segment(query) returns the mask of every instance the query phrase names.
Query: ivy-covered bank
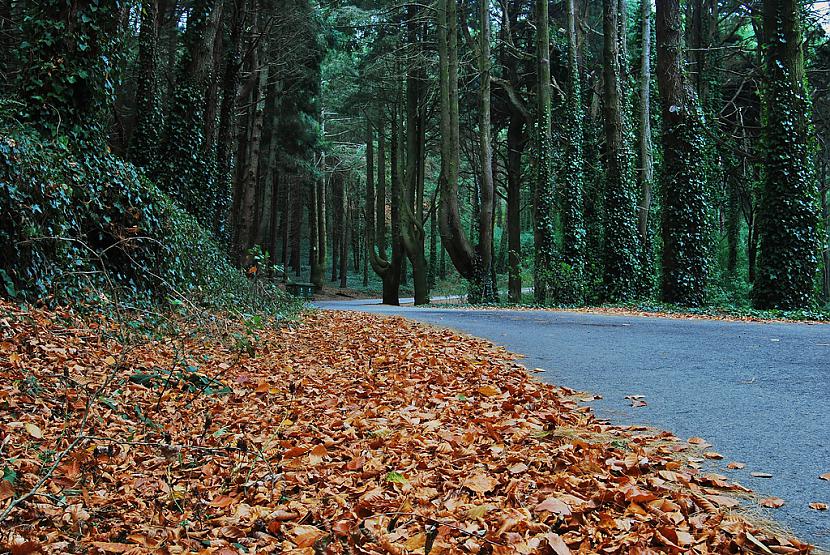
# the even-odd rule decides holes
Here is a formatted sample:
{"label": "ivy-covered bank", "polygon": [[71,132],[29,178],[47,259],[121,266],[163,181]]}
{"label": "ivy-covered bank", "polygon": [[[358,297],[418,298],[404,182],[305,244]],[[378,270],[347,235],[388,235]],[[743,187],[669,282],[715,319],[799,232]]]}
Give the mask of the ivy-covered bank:
{"label": "ivy-covered bank", "polygon": [[227,257],[195,219],[176,205],[132,165],[106,152],[91,150],[76,152],[63,140],[47,142],[38,134],[18,126],[2,126],[0,130],[0,280],[6,296],[29,301],[49,299],[55,302],[104,301],[155,302],[181,298],[222,309],[239,309],[256,304],[258,308],[280,310],[289,303],[279,290],[259,287],[253,292],[253,283],[241,271],[230,264]]}

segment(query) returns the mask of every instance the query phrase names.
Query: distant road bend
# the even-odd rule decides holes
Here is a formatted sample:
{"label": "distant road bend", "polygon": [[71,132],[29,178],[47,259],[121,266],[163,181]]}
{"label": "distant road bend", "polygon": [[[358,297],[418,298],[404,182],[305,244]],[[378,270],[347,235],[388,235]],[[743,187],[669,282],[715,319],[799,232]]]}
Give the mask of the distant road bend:
{"label": "distant road bend", "polygon": [[[373,300],[321,302],[316,305],[324,310],[350,310],[401,315],[411,319],[447,327],[487,339],[525,356],[524,365],[544,369],[540,379],[604,397],[591,403],[597,415],[621,424],[642,424],[669,430],[681,437],[702,436],[726,457],[720,470],[763,495],[775,495],[787,501],[783,507],[767,514],[791,528],[800,538],[830,552],[830,513],[810,510],[808,504],[815,501],[830,503],[830,482],[817,479],[830,468],[830,325],[750,323],[543,311],[470,310],[384,306]],[[644,395],[648,406],[633,409],[623,397],[634,394]],[[724,470],[727,461],[746,462],[746,469],[735,471]],[[771,479],[751,478],[750,472],[772,473]]]}

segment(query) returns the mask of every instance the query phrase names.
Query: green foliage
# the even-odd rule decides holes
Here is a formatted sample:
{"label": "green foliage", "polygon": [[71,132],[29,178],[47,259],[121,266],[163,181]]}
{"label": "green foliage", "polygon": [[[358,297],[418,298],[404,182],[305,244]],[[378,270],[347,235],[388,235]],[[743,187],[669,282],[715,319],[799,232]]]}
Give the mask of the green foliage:
{"label": "green foliage", "polygon": [[[89,150],[84,154],[75,154],[66,145],[66,141],[44,143],[38,134],[19,128],[0,128],[0,268],[6,281],[5,294],[26,300],[51,299],[56,302],[105,302],[116,300],[135,303],[162,301],[171,297],[186,298],[212,307],[234,311],[243,309],[250,303],[248,278],[229,263],[222,251],[192,216],[188,215],[132,166],[110,154]],[[271,287],[264,308],[278,311],[289,304],[285,297]]]}
{"label": "green foliage", "polygon": [[664,158],[662,197],[662,232],[663,248],[661,293],[664,301],[685,306],[694,307],[704,305],[709,261],[709,236],[707,218],[709,198],[703,165],[705,142],[702,136],[702,118],[696,106],[674,107],[675,111],[669,114],[663,134]]}
{"label": "green foliage", "polygon": [[[810,145],[810,101],[803,78],[803,61],[800,51],[800,37],[796,42],[796,50],[786,42],[797,38],[788,34],[786,29],[776,33],[765,47],[766,61],[766,77],[762,100],[764,104],[764,139],[766,151],[765,175],[759,213],[759,255],[757,275],[753,290],[753,303],[758,308],[796,309],[810,307],[812,303],[813,286],[817,265],[817,224],[816,187]],[[795,34],[800,35],[796,25]],[[799,15],[792,14],[796,21]],[[785,17],[780,14],[775,20]]]}
{"label": "green foliage", "polygon": [[37,2],[25,2],[22,26],[23,40],[16,53],[24,70],[20,72],[18,90],[25,104],[20,117],[54,137],[67,136],[73,145],[89,142],[102,143],[105,139],[110,107],[114,94],[113,69],[118,35],[116,31],[121,11],[121,0],[45,0]]}

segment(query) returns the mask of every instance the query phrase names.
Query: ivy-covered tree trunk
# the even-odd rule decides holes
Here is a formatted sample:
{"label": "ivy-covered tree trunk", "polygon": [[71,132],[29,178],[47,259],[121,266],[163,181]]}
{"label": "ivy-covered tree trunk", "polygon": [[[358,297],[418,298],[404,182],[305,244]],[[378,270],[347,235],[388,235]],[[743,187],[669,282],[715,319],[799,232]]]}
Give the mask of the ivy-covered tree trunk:
{"label": "ivy-covered tree trunk", "polygon": [[547,296],[548,284],[555,257],[554,214],[554,191],[551,152],[553,148],[551,130],[551,87],[548,0],[535,0],[537,75],[536,150],[536,178],[534,190],[534,299],[539,304],[545,303]]}
{"label": "ivy-covered tree trunk", "polygon": [[567,0],[568,74],[566,137],[566,144],[562,185],[562,257],[564,262],[569,265],[572,276],[567,285],[574,290],[561,292],[563,301],[580,303],[584,301],[585,243],[586,234],[583,216],[583,142],[584,138],[580,75],[578,60],[578,53],[575,0]]}
{"label": "ivy-covered tree trunk", "polygon": [[623,95],[622,90],[618,11],[618,0],[603,0],[604,60],[604,85],[606,181],[605,185],[604,208],[603,283],[605,301],[614,302],[626,301],[635,297],[637,289],[639,243],[636,228],[636,207],[631,180],[630,153],[625,139]]}
{"label": "ivy-covered tree trunk", "polygon": [[229,217],[228,210],[230,206],[231,194],[232,141],[236,107],[237,91],[239,84],[239,74],[242,64],[242,31],[245,18],[245,0],[232,0],[233,11],[230,23],[230,39],[222,82],[222,100],[220,105],[216,152],[216,195],[213,203],[212,228],[216,237],[228,241],[226,229]]}
{"label": "ivy-covered tree trunk", "polygon": [[205,95],[212,62],[212,55],[220,2],[216,0],[197,0],[189,13],[184,38],[184,55],[181,61],[180,75],[173,93],[170,110],[165,123],[165,136],[157,176],[161,184],[177,202],[207,226],[213,217],[214,173],[213,161],[199,154],[203,152],[205,106]]}
{"label": "ivy-covered tree trunk", "polygon": [[103,148],[106,142],[115,85],[112,81],[114,70],[114,59],[119,53],[116,47],[117,31],[123,2],[119,0],[103,3],[97,0],[43,0],[23,3],[22,41],[17,53],[25,70],[19,72],[17,91],[23,105],[20,119],[43,131],[51,138],[67,138],[67,144],[72,148],[88,146]]}
{"label": "ivy-covered tree trunk", "polygon": [[638,227],[641,250],[641,270],[645,283],[643,288],[644,292],[649,292],[652,287],[653,266],[652,257],[652,240],[650,228],[650,216],[652,201],[652,190],[654,178],[654,171],[653,148],[651,126],[651,27],[652,7],[651,2],[641,2],[641,24],[642,44],[640,60],[639,91],[639,130],[638,135],[639,157],[639,169],[637,173],[639,188]]}
{"label": "ivy-covered tree trunk", "polygon": [[162,116],[159,104],[157,85],[158,37],[158,0],[142,0],[141,5],[141,24],[139,36],[138,70],[136,75],[135,122],[134,130],[131,136],[127,156],[138,167],[148,167],[158,162],[158,154],[162,124]]}
{"label": "ivy-covered tree trunk", "polygon": [[704,303],[707,274],[707,203],[708,199],[706,181],[703,167],[704,145],[701,113],[693,90],[683,70],[682,27],[679,0],[663,0],[657,6],[656,22],[658,79],[664,125],[663,138],[662,227],[663,244],[661,297],[665,302],[686,306],[700,306]]}
{"label": "ivy-covered tree trunk", "polygon": [[753,304],[758,308],[796,309],[810,307],[817,262],[817,226],[816,191],[810,148],[810,99],[805,83],[801,22],[801,3],[797,0],[763,0],[764,50],[764,78],[762,100],[765,106],[763,128],[766,151],[763,188],[760,201],[758,227],[760,248],[756,280],[752,290]]}

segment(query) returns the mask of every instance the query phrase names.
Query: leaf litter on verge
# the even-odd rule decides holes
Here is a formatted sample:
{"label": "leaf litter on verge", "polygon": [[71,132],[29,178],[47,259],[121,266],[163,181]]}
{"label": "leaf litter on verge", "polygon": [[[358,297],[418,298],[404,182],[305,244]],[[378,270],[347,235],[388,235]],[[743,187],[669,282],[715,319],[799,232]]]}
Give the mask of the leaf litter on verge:
{"label": "leaf litter on verge", "polygon": [[[123,353],[114,341],[101,340],[97,330],[113,323],[97,322],[92,326],[66,315],[31,308],[25,314],[8,303],[1,304],[11,327],[0,339],[0,355],[16,354],[17,363],[0,361],[0,400],[10,410],[0,411],[0,433],[11,438],[6,444],[4,473],[17,478],[2,481],[0,508],[30,488],[42,474],[41,462],[25,455],[32,437],[19,422],[23,417],[42,431],[41,448],[59,450],[67,446],[66,430],[76,430],[89,392],[114,372],[112,387],[103,393],[113,404],[92,403],[90,436],[59,465],[44,489],[64,492],[65,508],[46,499],[12,511],[0,544],[31,542],[32,549],[61,554],[74,544],[82,551],[112,549],[202,551],[208,545],[217,552],[351,553],[397,553],[429,549],[431,554],[468,552],[529,553],[547,550],[560,553],[699,551],[724,552],[748,542],[807,554],[811,546],[761,530],[729,512],[737,501],[728,493],[745,491],[724,477],[704,473],[676,456],[690,446],[668,433],[609,425],[579,403],[576,392],[536,381],[503,350],[487,342],[390,318],[344,313],[308,316],[302,323],[280,329],[268,326],[259,331],[256,357],[239,353],[222,336],[186,335],[179,347],[160,339]],[[216,376],[230,390],[224,395],[193,395],[183,384],[161,389],[130,382],[132,373],[172,367],[181,356],[204,376]],[[17,385],[23,377],[23,363],[43,389],[34,404],[24,404]],[[112,356],[113,363],[102,367],[100,360]],[[67,387],[66,375],[80,386]]]}

